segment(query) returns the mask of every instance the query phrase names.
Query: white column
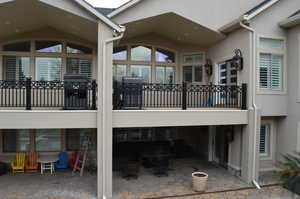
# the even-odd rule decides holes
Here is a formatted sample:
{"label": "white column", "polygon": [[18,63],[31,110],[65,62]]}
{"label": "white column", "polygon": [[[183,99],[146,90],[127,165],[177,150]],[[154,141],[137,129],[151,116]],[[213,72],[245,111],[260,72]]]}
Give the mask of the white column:
{"label": "white column", "polygon": [[0,55],[0,80],[4,80],[4,77],[3,70],[4,72],[3,67],[3,56]]}

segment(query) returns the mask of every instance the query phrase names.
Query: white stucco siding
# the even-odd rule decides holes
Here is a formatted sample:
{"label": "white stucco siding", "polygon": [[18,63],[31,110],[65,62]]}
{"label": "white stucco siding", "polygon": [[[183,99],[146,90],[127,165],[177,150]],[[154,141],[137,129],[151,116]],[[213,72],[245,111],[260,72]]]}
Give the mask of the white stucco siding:
{"label": "white stucco siding", "polygon": [[228,23],[240,16],[247,11],[261,2],[261,0],[242,1],[238,0],[228,0],[224,1],[218,0],[203,1],[195,0],[186,1],[178,0],[145,0],[140,3],[112,18],[118,23],[123,24],[134,21],[166,13],[173,12],[178,14],[193,21],[209,28],[215,30]]}

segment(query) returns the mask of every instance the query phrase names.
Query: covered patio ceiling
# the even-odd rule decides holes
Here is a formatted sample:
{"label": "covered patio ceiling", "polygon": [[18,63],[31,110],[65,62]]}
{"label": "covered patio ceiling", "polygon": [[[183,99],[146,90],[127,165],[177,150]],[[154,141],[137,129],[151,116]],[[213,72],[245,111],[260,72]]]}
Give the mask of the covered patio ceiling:
{"label": "covered patio ceiling", "polygon": [[214,31],[183,17],[174,13],[165,13],[167,14],[160,15],[153,17],[143,19],[125,24],[126,28],[124,39],[128,39],[136,37],[140,35],[144,35],[149,33],[153,33],[157,34],[174,41],[177,43],[185,44],[198,45],[202,47],[207,47],[225,38],[223,34]]}
{"label": "covered patio ceiling", "polygon": [[97,20],[88,19],[88,17],[83,17],[59,8],[51,5],[45,2],[38,0],[16,0],[14,1],[7,1],[3,3],[0,2],[0,42],[4,41],[9,38],[13,38],[19,35],[48,27],[51,27],[57,30],[71,34],[75,36],[83,39],[90,42],[97,42],[97,36],[98,32],[97,25],[98,25]]}

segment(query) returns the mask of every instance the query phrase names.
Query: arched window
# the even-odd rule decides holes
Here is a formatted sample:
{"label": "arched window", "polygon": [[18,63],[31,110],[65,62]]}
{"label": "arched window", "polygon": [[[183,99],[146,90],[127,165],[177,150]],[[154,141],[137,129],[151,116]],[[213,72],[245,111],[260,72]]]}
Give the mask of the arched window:
{"label": "arched window", "polygon": [[70,43],[65,41],[51,40],[30,40],[24,41],[10,43],[0,46],[0,51],[2,55],[3,79],[10,80],[25,80],[26,77],[33,77],[34,80],[41,81],[55,81],[63,79],[64,72],[75,74],[82,74],[90,78],[92,77],[93,49],[85,46],[74,43]]}
{"label": "arched window", "polygon": [[114,64],[113,75],[114,81],[121,82],[123,76],[135,76],[142,77],[145,83],[171,84],[175,83],[176,63],[176,53],[172,51],[162,48],[153,46],[145,45],[129,45],[127,46],[122,46],[114,48],[114,56],[113,54]]}

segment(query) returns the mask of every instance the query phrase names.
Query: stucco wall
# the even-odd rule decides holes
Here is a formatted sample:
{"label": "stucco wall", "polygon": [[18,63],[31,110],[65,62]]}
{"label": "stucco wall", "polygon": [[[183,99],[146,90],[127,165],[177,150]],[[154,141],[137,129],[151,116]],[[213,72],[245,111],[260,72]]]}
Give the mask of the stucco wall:
{"label": "stucco wall", "polygon": [[129,9],[113,18],[118,23],[122,24],[141,19],[162,14],[170,12],[173,12],[192,20],[202,25],[215,30],[228,23],[240,16],[247,11],[262,1],[260,0],[243,1],[239,0],[225,0],[227,1],[217,0],[204,1],[194,0],[185,1],[179,0],[146,0],[141,3]]}

